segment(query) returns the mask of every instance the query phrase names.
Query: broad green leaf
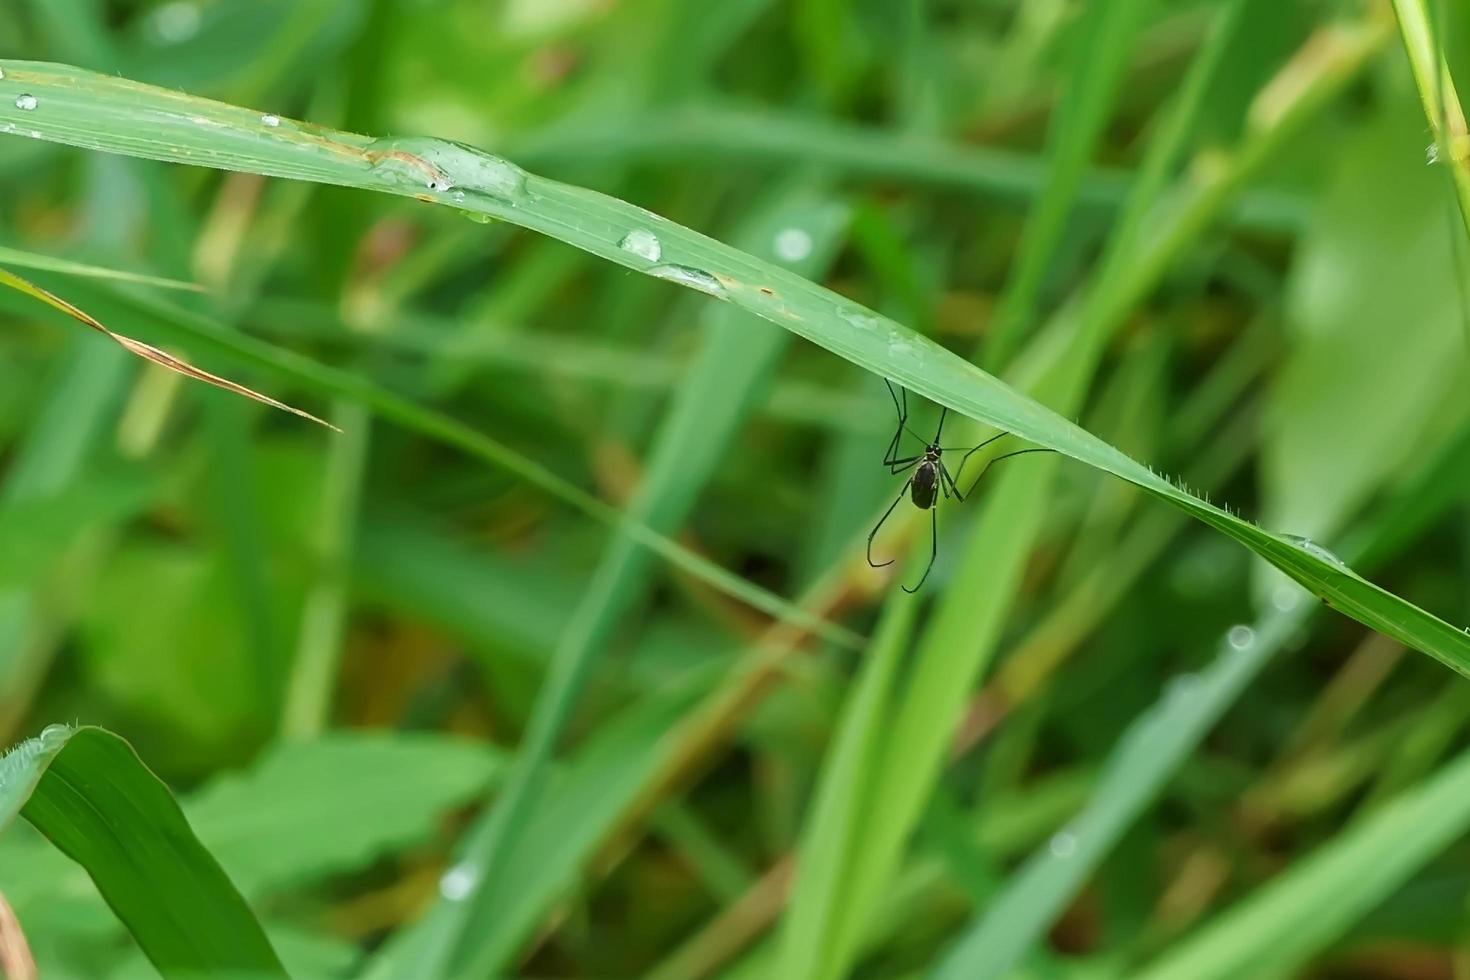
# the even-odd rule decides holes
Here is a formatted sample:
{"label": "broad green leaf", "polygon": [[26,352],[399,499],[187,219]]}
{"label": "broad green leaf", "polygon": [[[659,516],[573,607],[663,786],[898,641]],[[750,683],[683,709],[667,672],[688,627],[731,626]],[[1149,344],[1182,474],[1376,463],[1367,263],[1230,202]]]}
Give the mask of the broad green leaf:
{"label": "broad green leaf", "polygon": [[[0,64],[0,130],[33,132],[40,138],[101,151],[357,187],[414,198],[522,225],[639,272],[734,303],[938,403],[1118,476],[1242,543],[1345,614],[1436,658],[1457,671],[1470,672],[1470,637],[1424,610],[1372,584],[1306,543],[1273,533],[1201,500],[1062,417],[902,325],[796,275],[614,198],[533,175],[492,154],[425,136],[378,139],[334,131],[65,66],[16,61]],[[1365,56],[1383,41],[1380,25],[1338,31],[1333,41],[1347,58]],[[639,242],[658,241],[658,256]]]}
{"label": "broad green leaf", "polygon": [[[432,841],[448,812],[481,796],[502,768],[499,751],[479,743],[438,734],[378,731],[334,731],[311,741],[277,743],[247,769],[221,776],[183,800],[184,810],[198,835],[246,895],[259,901],[322,886],[335,876],[367,870],[376,861]],[[0,887],[35,936],[51,937],[61,948],[41,957],[44,976],[48,965],[66,975],[87,975],[86,958],[116,947],[121,926],[91,888],[84,871],[24,826],[0,835]],[[325,971],[306,971],[313,950],[305,935],[282,934],[267,920],[265,928],[294,976],[325,976]],[[334,940],[322,954],[342,947]]]}
{"label": "broad green leaf", "polygon": [[332,875],[363,869],[378,858],[429,838],[446,812],[481,795],[502,770],[501,752],[482,744],[437,734],[377,731],[333,731],[311,740],[279,742],[245,772],[223,776],[186,799],[185,809],[198,834],[247,895],[255,896],[316,883]]}
{"label": "broad green leaf", "polygon": [[0,828],[19,813],[90,874],[99,891],[158,970],[166,977],[197,975],[253,977],[285,977],[278,958],[247,904],[208,850],[200,843],[169,790],[147,769],[124,740],[102,729],[53,726],[36,738],[22,743],[0,760]]}
{"label": "broad green leaf", "polygon": [[[1291,343],[1271,390],[1271,408],[1263,426],[1262,474],[1268,519],[1312,538],[1320,537],[1359,507],[1370,492],[1422,448],[1417,438],[1452,387],[1463,379],[1465,364],[1451,243],[1443,222],[1444,187],[1416,150],[1421,130],[1408,105],[1395,102],[1383,108],[1375,122],[1342,146],[1339,165],[1294,261],[1286,309]],[[1364,187],[1393,187],[1394,194],[1364,194]],[[1364,398],[1369,389],[1396,393],[1392,398]]]}

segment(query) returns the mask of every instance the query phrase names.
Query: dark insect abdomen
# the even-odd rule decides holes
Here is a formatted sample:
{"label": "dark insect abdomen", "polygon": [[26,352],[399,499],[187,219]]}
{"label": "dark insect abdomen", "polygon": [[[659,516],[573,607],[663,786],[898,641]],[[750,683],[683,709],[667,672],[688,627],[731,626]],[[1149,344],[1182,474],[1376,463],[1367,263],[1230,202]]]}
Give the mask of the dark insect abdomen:
{"label": "dark insect abdomen", "polygon": [[920,509],[929,509],[934,504],[936,487],[936,466],[927,460],[919,464],[916,470],[912,481],[911,494],[914,505]]}

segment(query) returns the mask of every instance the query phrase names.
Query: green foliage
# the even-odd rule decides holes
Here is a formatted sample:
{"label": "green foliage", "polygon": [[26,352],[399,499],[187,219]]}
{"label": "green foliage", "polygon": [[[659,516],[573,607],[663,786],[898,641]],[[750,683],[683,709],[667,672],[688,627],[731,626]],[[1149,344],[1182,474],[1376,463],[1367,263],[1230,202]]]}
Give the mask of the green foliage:
{"label": "green foliage", "polygon": [[[44,976],[845,978],[1411,976],[1464,957],[1466,782],[1465,486],[1470,485],[1466,242],[1465,11],[1425,0],[1337,9],[1302,3],[844,3],[837,0],[431,0],[18,0],[0,29],[0,725],[0,856],[0,969]],[[943,407],[945,447],[1013,432],[956,473],[967,497],[917,511],[879,455],[920,453]],[[909,432],[896,435],[883,377],[908,390]],[[341,435],[241,398],[315,411]]]}
{"label": "green foliage", "polygon": [[99,729],[54,727],[13,749],[0,762],[0,815],[7,824],[18,812],[90,875],[98,890],[156,968],[166,977],[198,975],[285,976],[279,960],[242,897],[207,849],[198,841],[174,798],[119,737]]}

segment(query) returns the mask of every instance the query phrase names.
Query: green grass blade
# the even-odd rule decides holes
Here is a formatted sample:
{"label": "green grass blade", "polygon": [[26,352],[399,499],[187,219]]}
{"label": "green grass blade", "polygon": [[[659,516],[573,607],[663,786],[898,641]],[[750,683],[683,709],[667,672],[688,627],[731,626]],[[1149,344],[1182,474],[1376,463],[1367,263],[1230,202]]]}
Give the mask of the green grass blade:
{"label": "green grass blade", "polygon": [[180,291],[203,291],[203,287],[197,284],[171,279],[97,266],[11,248],[0,246],[0,265],[57,273],[70,276],[106,280]]}
{"label": "green grass blade", "polygon": [[798,851],[797,875],[781,937],[776,977],[820,977],[822,965],[830,954],[832,922],[847,890],[847,870],[853,863],[853,850],[863,846],[863,826],[870,811],[883,730],[903,654],[909,643],[917,609],[915,600],[901,589],[893,591],[846,706],[826,758]]}
{"label": "green grass blade", "polygon": [[[440,884],[441,900],[418,926],[399,935],[368,972],[370,980],[396,976],[421,977],[441,962],[457,940],[473,934],[479,945],[474,957],[483,960],[512,953],[525,943],[553,904],[574,886],[596,850],[607,843],[608,830],[659,766],[666,751],[665,733],[709,687],[719,672],[704,668],[686,672],[607,720],[530,801],[526,829],[494,882],[485,882],[475,840],[471,842]],[[470,924],[456,904],[476,896],[477,914]],[[506,967],[490,973],[455,969],[450,976],[507,976]],[[481,932],[465,933],[466,924],[476,925]]]}
{"label": "green grass blade", "polygon": [[[505,790],[477,832],[463,862],[477,869],[471,894],[440,905],[446,924],[433,949],[410,961],[413,976],[436,976],[435,959],[448,956],[459,972],[491,975],[504,968],[521,933],[494,928],[495,889],[503,888],[502,871],[518,847],[533,801],[545,794],[556,742],[571,716],[587,674],[623,613],[640,597],[646,584],[647,552],[622,535],[608,549],[563,633]],[[654,444],[642,483],[628,509],[629,516],[656,531],[670,532],[682,522],[771,376],[790,338],[733,307],[714,311],[706,344],[680,391]],[[800,245],[797,265],[812,272],[831,260],[846,222],[846,209],[821,196],[802,190],[777,193],[740,235],[749,249],[778,256],[784,246]]]}
{"label": "green grass blade", "polygon": [[844,647],[861,647],[862,639],[849,630],[809,614],[792,603],[745,580],[630,517],[511,448],[457,420],[383,388],[356,374],[315,362],[300,355],[244,335],[208,318],[149,297],[98,292],[88,293],[87,307],[103,311],[108,319],[165,342],[183,342],[206,349],[237,364],[254,367],[281,379],[367,406],[378,415],[513,474],[596,520],[618,528],[674,565],[728,595],[775,617],[785,616],[812,628],[825,638]]}
{"label": "green grass blade", "polygon": [[1435,39],[1434,22],[1425,0],[1393,0],[1393,6],[1418,93],[1434,137],[1434,158],[1449,168],[1465,232],[1470,236],[1470,131],[1443,50]]}
{"label": "green grass blade", "polygon": [[[1092,872],[1249,683],[1316,610],[1289,591],[1272,597],[1273,606],[1245,633],[1226,638],[1214,663],[1197,675],[1175,678],[1162,699],[1137,719],[1109,757],[1089,803],[1058,838],[1030,858],[931,975],[936,980],[1000,977],[1048,928]],[[1349,555],[1377,563],[1449,507],[1464,482],[1470,429],[1466,429],[1375,519],[1363,522],[1365,529],[1346,550]]]}
{"label": "green grass blade", "polygon": [[1294,975],[1303,962],[1396,890],[1406,879],[1470,827],[1470,752],[1463,752],[1430,779],[1403,794],[1341,834],[1187,940],[1135,976],[1141,980],[1211,980],[1262,974]]}
{"label": "green grass blade", "polygon": [[1115,92],[1133,49],[1134,40],[1152,4],[1151,0],[1110,0],[1085,6],[1077,30],[1088,39],[1079,48],[1076,64],[1067,74],[1067,87],[1052,118],[1047,147],[1048,166],[1046,183],[1022,234],[1017,258],[1000,299],[987,335],[986,365],[1007,365],[1034,322],[1046,274],[1052,268],[1089,161],[1112,110]]}
{"label": "green grass blade", "polygon": [[1274,613],[1254,627],[1249,644],[1223,644],[1217,661],[1197,676],[1175,679],[1166,697],[1135,721],[1113,750],[1089,805],[1015,873],[979,922],[935,968],[930,980],[990,980],[1007,976],[1099,862],[1224,711],[1303,620],[1308,607],[1302,604],[1295,610]]}
{"label": "green grass blade", "polygon": [[[901,854],[939,780],[966,697],[993,654],[1018,589],[1028,556],[1046,515],[1054,458],[1036,457],[999,473],[972,530],[959,566],[915,652],[911,680],[886,725],[887,735],[873,802],[873,830],[854,864],[845,912],[829,941],[829,969],[818,976],[843,977],[859,950],[860,939],[899,865]],[[1131,245],[1131,231],[1158,202],[1169,169],[1184,149],[1188,128],[1177,120],[1189,120],[1218,68],[1238,5],[1226,9],[1219,21],[1227,28],[1216,32],[1198,57],[1173,116],[1150,143],[1139,180],[1107,249],[1102,268],[1077,312],[1063,312],[1051,329],[1068,328],[1066,346],[1052,346],[1050,363],[1031,362],[1041,376],[1037,392],[1063,415],[1081,408],[1108,337],[1124,323],[1124,296],[1163,264],[1147,262]]]}
{"label": "green grass blade", "polygon": [[101,893],[163,976],[202,975],[285,977],[284,970],[255,917],[229,878],[197,838],[169,790],[147,769],[124,740],[102,729],[53,726],[0,759],[0,825],[19,813],[90,874]]}
{"label": "green grass blade", "polygon": [[[588,190],[537,177],[496,156],[446,141],[416,137],[377,140],[330,130],[69,67],[31,62],[0,64],[0,129],[87,148],[162,160],[352,186],[424,200],[511,222],[552,236],[616,264],[734,303],[942,405],[1121,477],[1240,542],[1345,614],[1470,675],[1470,637],[1411,603],[1368,582],[1318,549],[1267,531],[1194,496],[1057,414],[904,326],[798,276],[624,202]],[[1381,45],[1385,32],[1373,24],[1339,30],[1335,39],[1343,65],[1359,63]],[[660,244],[657,261],[648,249],[624,246],[651,234]]]}

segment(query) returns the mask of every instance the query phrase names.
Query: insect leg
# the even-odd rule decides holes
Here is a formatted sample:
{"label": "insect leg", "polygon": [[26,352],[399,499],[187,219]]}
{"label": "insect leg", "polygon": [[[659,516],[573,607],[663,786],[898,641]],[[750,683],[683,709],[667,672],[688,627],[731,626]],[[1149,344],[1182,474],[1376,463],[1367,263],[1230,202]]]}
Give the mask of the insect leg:
{"label": "insect leg", "polygon": [[918,592],[926,580],[937,558],[937,508],[931,508],[931,557],[918,583],[912,588],[900,585],[907,592],[911,594]]}
{"label": "insect leg", "polygon": [[[993,436],[986,439],[977,445],[965,452],[959,465],[956,470],[956,475],[962,475],[964,467],[970,456],[979,450],[1005,436],[1011,434],[1003,431]],[[947,449],[943,451],[952,451]]]}
{"label": "insect leg", "polygon": [[975,488],[993,463],[1009,458],[1030,453],[1051,452],[1057,452],[1049,448],[1030,448],[1010,452],[997,456],[989,460],[976,478],[967,494],[973,493]]}
{"label": "insect leg", "polygon": [[965,501],[965,495],[960,491],[954,478],[949,472],[946,466],[940,460],[939,467],[942,487],[947,483],[946,496],[952,491],[957,500],[961,502]]}
{"label": "insect leg", "polygon": [[899,494],[874,527],[868,536],[867,545],[867,561],[870,566],[876,568],[884,567],[893,563],[893,559],[880,563],[874,562],[871,555],[871,548],[876,535],[896,507],[904,498],[912,482],[912,476],[905,483]]}

